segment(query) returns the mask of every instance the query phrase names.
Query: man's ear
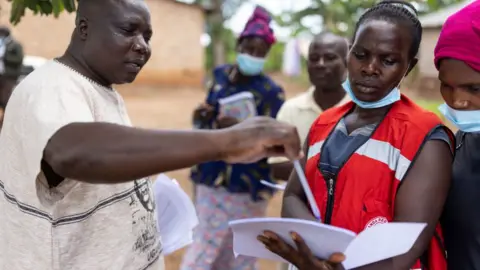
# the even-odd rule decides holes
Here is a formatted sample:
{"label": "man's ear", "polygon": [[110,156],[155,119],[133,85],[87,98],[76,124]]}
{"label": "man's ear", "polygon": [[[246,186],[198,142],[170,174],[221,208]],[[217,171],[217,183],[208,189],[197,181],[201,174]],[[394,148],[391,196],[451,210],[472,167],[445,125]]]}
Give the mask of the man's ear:
{"label": "man's ear", "polygon": [[76,22],[76,27],[77,35],[81,38],[79,39],[84,40],[87,38],[88,34],[88,19],[84,17],[77,17]]}
{"label": "man's ear", "polygon": [[405,77],[409,75],[409,74],[417,64],[418,62],[418,58],[414,57],[416,58],[414,58],[411,60],[406,74]]}

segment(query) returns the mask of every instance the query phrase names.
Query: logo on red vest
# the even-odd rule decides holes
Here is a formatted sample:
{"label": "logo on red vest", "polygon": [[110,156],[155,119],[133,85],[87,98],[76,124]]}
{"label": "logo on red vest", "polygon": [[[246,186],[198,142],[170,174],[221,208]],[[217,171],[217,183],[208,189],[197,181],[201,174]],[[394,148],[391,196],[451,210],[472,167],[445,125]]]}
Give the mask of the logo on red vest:
{"label": "logo on red vest", "polygon": [[364,229],[367,229],[377,225],[380,224],[388,223],[388,221],[386,217],[379,216],[372,219],[367,223]]}

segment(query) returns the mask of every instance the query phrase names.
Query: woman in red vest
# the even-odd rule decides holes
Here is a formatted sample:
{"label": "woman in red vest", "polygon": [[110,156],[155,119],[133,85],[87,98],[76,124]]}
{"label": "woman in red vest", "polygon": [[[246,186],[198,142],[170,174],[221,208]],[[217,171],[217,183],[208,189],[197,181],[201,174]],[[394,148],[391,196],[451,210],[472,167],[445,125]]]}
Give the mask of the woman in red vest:
{"label": "woman in red vest", "polygon": [[[450,185],[454,139],[452,134],[435,114],[422,109],[399,92],[398,85],[417,63],[416,57],[421,39],[422,29],[414,7],[403,1],[383,1],[367,11],[359,20],[355,29],[348,61],[348,78],[343,86],[353,101],[346,105],[326,111],[313,123],[305,146],[303,164],[306,175],[321,213],[321,222],[348,229],[357,233],[375,225],[392,221],[427,223],[426,227],[412,249],[406,254],[359,268],[367,270],[398,270],[417,269],[446,270],[446,260],[441,230],[438,223]],[[258,238],[268,248],[284,258],[301,270],[332,269],[342,269],[340,255],[325,261],[313,257],[298,235],[293,233],[292,237],[301,248],[297,250],[288,245],[273,233],[267,232]],[[317,220],[312,214],[297,176],[293,172],[284,195],[282,216],[311,220]]]}

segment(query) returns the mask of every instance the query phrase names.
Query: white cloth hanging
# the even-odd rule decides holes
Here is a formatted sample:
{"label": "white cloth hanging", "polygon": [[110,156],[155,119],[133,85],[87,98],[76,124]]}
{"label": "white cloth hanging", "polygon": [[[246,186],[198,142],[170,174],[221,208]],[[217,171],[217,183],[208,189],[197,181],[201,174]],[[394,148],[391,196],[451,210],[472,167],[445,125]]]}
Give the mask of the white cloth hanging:
{"label": "white cloth hanging", "polygon": [[301,57],[297,39],[291,39],[286,43],[285,48],[283,55],[283,61],[282,66],[283,64],[282,70],[284,75],[290,76],[292,77],[299,76],[301,72]]}

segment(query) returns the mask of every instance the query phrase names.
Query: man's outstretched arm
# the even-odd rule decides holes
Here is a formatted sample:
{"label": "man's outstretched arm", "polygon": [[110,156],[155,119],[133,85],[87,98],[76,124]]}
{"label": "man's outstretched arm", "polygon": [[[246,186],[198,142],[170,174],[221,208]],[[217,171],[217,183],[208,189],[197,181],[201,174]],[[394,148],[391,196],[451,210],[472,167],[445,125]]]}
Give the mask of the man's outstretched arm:
{"label": "man's outstretched arm", "polygon": [[64,178],[69,178],[92,183],[115,183],[133,180],[163,172],[187,167],[203,162],[217,160],[224,160],[231,163],[246,162],[252,162],[265,157],[283,155],[293,159],[299,157],[300,151],[300,143],[296,129],[290,125],[278,122],[266,117],[256,117],[229,128],[221,130],[209,131],[196,130],[190,131],[149,130],[104,123],[73,123],[60,128],[49,140],[44,150],[43,161],[48,164],[55,173]]}

